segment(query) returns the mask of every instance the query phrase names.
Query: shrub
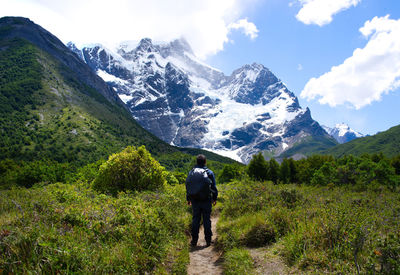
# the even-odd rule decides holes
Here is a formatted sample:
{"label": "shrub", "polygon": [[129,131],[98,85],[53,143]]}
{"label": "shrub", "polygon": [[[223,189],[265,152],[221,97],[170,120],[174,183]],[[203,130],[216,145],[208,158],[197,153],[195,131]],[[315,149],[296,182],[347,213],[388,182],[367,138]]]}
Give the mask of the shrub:
{"label": "shrub", "polygon": [[175,185],[180,183],[179,182],[178,180],[173,173],[167,172],[166,175],[166,180],[167,184],[171,185]]}
{"label": "shrub", "polygon": [[266,221],[257,220],[256,222],[247,233],[244,239],[245,245],[249,246],[250,247],[261,247],[272,243],[275,242],[276,237],[276,233],[272,225],[270,224]]}
{"label": "shrub", "polygon": [[391,234],[379,242],[379,247],[374,252],[374,256],[378,258],[378,261],[380,265],[380,272],[383,274],[400,274],[400,236],[398,235]]}
{"label": "shrub", "polygon": [[111,194],[115,196],[120,191],[132,191],[155,190],[162,188],[166,181],[166,173],[164,169],[156,160],[152,158],[151,154],[142,146],[136,149],[131,146],[129,146],[121,152],[110,156],[107,162],[106,162],[100,166],[99,174],[94,181],[93,188],[101,192]]}
{"label": "shrub", "polygon": [[300,201],[302,198],[301,194],[297,191],[294,189],[288,190],[284,189],[279,192],[280,197],[283,202],[284,206],[289,207],[287,208],[292,208],[295,206],[296,202]]}
{"label": "shrub", "polygon": [[179,184],[185,184],[187,176],[185,173],[179,172],[173,172],[174,177],[176,178]]}

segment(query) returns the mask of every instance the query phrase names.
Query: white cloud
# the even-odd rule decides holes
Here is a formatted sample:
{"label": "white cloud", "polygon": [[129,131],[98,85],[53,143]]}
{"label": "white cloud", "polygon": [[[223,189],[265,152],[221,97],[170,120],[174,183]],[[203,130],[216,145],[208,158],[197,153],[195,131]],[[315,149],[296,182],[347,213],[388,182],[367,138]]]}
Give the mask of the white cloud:
{"label": "white cloud", "polygon": [[369,39],[365,47],[361,49],[359,48],[354,51],[352,56],[346,59],[343,64],[332,67],[330,71],[317,78],[310,79],[301,93],[301,97],[309,99],[314,99],[318,97],[321,104],[328,104],[332,106],[349,103],[357,109],[359,109],[375,101],[380,100],[382,95],[399,87],[400,85],[400,20],[391,20],[388,15],[384,17],[375,17],[371,20],[366,22],[360,31],[365,38]]}
{"label": "white cloud", "polygon": [[258,0],[149,0],[67,0],[2,0],[0,16],[21,16],[28,17],[36,23],[47,29],[57,36],[64,42],[73,41],[78,44],[97,43],[113,46],[121,41],[132,40],[139,40],[147,36],[158,41],[167,41],[184,36],[192,46],[196,54],[202,58],[222,50],[225,43],[229,42],[230,25],[235,22],[245,22],[240,28],[251,38],[256,34],[257,29],[253,23],[239,20],[248,6],[253,6]]}
{"label": "white cloud", "polygon": [[297,19],[305,24],[315,24],[321,26],[328,24],[332,21],[332,16],[340,12],[358,4],[362,0],[299,0],[302,6],[302,7],[296,16]]}
{"label": "white cloud", "polygon": [[241,19],[234,23],[231,23],[228,27],[228,29],[233,29],[237,30],[241,29],[244,34],[248,36],[252,39],[255,39],[258,35],[259,30],[257,28],[255,24],[251,22],[248,22],[247,18],[243,19]]}

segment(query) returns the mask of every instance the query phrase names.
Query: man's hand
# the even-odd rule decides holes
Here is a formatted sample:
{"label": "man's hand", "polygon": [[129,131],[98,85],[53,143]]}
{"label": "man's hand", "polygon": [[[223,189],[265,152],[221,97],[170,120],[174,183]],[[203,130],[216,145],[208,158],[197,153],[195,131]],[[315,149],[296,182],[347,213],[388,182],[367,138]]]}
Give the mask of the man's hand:
{"label": "man's hand", "polygon": [[191,206],[189,205],[191,205],[191,201],[187,201],[187,205]]}
{"label": "man's hand", "polygon": [[217,201],[215,201],[217,200],[213,201],[213,203],[212,203],[214,207],[216,205]]}

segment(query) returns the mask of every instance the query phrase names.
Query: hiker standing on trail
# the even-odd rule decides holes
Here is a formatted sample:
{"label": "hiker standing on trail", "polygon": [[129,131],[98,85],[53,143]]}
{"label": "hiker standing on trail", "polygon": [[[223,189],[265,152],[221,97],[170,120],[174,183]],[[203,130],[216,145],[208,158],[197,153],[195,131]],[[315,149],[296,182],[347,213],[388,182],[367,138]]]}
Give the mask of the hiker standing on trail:
{"label": "hiker standing on trail", "polygon": [[201,154],[196,157],[197,165],[190,171],[186,180],[186,189],[188,205],[192,205],[193,214],[192,223],[192,238],[191,245],[196,247],[198,239],[201,216],[203,219],[204,233],[207,246],[210,246],[212,237],[211,222],[210,218],[211,214],[212,206],[216,204],[218,193],[214,173],[206,167],[206,157]]}

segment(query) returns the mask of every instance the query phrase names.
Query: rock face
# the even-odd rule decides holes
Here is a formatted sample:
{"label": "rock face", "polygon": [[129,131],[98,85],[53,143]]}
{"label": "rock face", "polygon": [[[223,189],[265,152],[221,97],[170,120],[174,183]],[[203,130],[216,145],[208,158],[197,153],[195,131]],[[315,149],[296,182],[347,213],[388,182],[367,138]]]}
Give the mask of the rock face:
{"label": "rock face", "polygon": [[364,137],[364,135],[350,128],[347,124],[342,123],[340,124],[336,124],[334,128],[331,128],[326,126],[322,126],[326,132],[339,142],[341,144],[345,143],[357,138]]}
{"label": "rock face", "polygon": [[198,60],[194,55],[188,43],[182,39],[162,44],[155,44],[149,39],[142,39],[138,44],[127,43],[121,44],[114,52],[100,45],[78,49],[70,42],[68,46],[117,92],[122,100],[127,104],[133,116],[143,127],[170,144],[187,147],[204,148],[246,163],[251,159],[252,155],[260,151],[268,151],[270,155],[278,155],[307,136],[331,137],[312,119],[309,109],[302,109],[296,96],[268,69],[262,65],[255,63],[241,67],[228,76]]}

